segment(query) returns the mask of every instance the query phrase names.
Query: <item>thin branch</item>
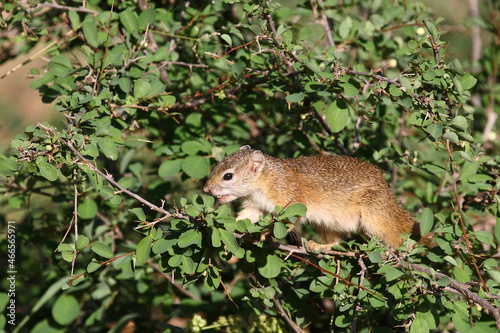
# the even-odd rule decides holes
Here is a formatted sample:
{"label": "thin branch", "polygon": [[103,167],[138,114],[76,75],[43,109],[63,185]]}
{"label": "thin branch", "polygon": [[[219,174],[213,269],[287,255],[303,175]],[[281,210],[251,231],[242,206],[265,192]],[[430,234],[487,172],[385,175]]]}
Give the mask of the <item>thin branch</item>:
{"label": "thin branch", "polygon": [[450,146],[450,140],[444,140],[444,145],[448,154],[449,159],[450,171],[452,178],[452,182],[455,196],[455,200],[457,209],[458,216],[464,239],[465,239],[467,253],[470,255],[470,258],[474,266],[481,283],[485,291],[488,292],[488,288],[482,278],[474,256],[473,257],[472,248],[466,232],[465,224],[463,220],[463,213],[461,203],[459,198],[457,184],[458,178],[455,174],[454,165],[452,157],[452,154]]}
{"label": "thin branch", "polygon": [[6,77],[22,67],[35,60],[39,57],[41,56],[55,45],[59,43],[63,38],[68,38],[73,35],[74,31],[71,30],[66,33],[62,38],[52,42],[36,53],[20,64],[17,65],[11,69],[1,76],[0,75],[0,80]]}
{"label": "thin branch", "polygon": [[[60,5],[56,3],[40,3],[35,6],[36,7],[31,7],[27,10],[29,14],[33,14],[37,9],[42,8],[58,9],[60,10],[81,12],[90,14],[95,15],[99,14],[99,12],[83,7],[75,7]],[[28,2],[24,1],[19,2],[25,5],[25,6],[29,6]]]}
{"label": "thin branch", "polygon": [[407,93],[413,97],[429,110],[430,113],[432,110],[430,107],[428,98],[421,96],[416,93],[412,92],[408,92],[402,84],[395,80],[373,73],[363,72],[347,69],[344,71],[349,74],[368,77],[371,77],[380,81],[391,83],[404,92]]}
{"label": "thin branch", "polygon": [[[359,310],[363,309],[362,308],[360,304],[361,304],[361,300],[357,297],[356,303],[353,316],[353,321],[351,325],[351,329],[350,331],[351,333],[355,333],[356,332],[356,328]],[[359,265],[361,269],[360,274],[359,272],[360,278],[359,285],[363,285],[364,280],[365,276],[365,272],[367,271],[367,268],[361,256],[360,258],[359,256],[358,261]],[[358,297],[361,290],[362,289],[358,289]]]}
{"label": "thin branch", "polygon": [[279,313],[285,320],[293,330],[293,331],[297,333],[301,333],[303,332],[297,325],[288,315],[284,310],[279,301],[275,298],[273,298],[273,301]]}
{"label": "thin branch", "polygon": [[444,274],[437,272],[434,273],[429,269],[423,266],[416,264],[410,264],[411,269],[428,274],[429,276],[433,276],[435,273],[435,278],[438,280],[444,277],[450,278],[449,286],[465,297],[469,300],[479,305],[483,308],[486,313],[492,315],[496,320],[496,325],[500,330],[500,309],[495,307],[483,298],[476,293],[470,290],[468,286],[464,284],[460,283]]}
{"label": "thin branch", "polygon": [[198,301],[202,301],[199,297],[187,290],[180,284],[176,281],[168,274],[162,271],[157,263],[152,262],[150,258],[149,260],[148,258],[147,263],[160,274],[176,288],[182,293],[188,297],[192,299]]}
{"label": "thin branch", "polygon": [[[73,171],[73,175],[74,197],[74,205],[73,216],[74,224],[75,242],[75,244],[78,239],[78,196],[77,181],[76,183],[77,177],[77,171],[75,168]],[[76,259],[76,256],[78,251],[75,246],[73,257],[71,271],[71,275],[73,278],[74,274],[74,271]]]}
{"label": "thin branch", "polygon": [[328,19],[326,15],[323,6],[324,8],[323,0],[316,0],[320,8],[321,6],[321,18],[320,22],[324,29],[328,42],[328,43],[331,47],[335,47],[335,43],[332,34],[332,30],[330,26],[329,27]]}
{"label": "thin branch", "polygon": [[[104,173],[87,160],[79,151],[75,148],[70,140],[67,141],[59,137],[58,136],[58,140],[69,148],[78,156],[82,163],[101,176],[107,181],[111,184],[116,187],[122,192],[126,194],[154,210],[163,214],[166,216],[171,217],[171,216],[184,218],[184,216],[177,213],[172,214],[166,210],[161,207],[159,207],[144,199],[140,196],[128,190],[122,186],[112,179],[112,177]],[[55,136],[57,135],[53,130],[47,127],[40,123],[36,126],[38,126],[48,132]]]}

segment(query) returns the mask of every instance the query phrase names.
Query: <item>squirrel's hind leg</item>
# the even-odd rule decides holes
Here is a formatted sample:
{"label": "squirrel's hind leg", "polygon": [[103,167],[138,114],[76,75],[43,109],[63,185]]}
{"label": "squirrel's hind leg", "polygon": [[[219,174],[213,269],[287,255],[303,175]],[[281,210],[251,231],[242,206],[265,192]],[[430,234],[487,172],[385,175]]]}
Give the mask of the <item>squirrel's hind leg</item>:
{"label": "squirrel's hind leg", "polygon": [[306,250],[312,252],[316,252],[320,250],[330,250],[332,246],[339,244],[341,238],[341,234],[335,231],[324,228],[319,227],[315,229],[320,234],[323,243],[320,244],[313,241],[314,240],[309,240],[305,245]]}

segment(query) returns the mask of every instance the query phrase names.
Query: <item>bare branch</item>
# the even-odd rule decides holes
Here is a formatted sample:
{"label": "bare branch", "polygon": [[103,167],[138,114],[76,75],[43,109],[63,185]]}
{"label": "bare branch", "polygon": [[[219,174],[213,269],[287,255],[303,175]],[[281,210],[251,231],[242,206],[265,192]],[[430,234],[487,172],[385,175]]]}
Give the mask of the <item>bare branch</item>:
{"label": "bare branch", "polygon": [[285,320],[293,330],[294,332],[301,333],[303,332],[297,325],[288,315],[284,310],[279,301],[275,298],[273,298],[273,301],[279,313]]}

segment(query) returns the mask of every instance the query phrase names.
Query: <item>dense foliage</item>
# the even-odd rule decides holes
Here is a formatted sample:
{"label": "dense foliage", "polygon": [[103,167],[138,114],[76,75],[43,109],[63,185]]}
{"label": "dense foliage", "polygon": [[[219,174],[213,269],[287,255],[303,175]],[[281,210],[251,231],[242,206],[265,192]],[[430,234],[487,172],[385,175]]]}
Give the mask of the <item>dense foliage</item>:
{"label": "dense foliage", "polygon": [[[33,69],[32,88],[64,115],[64,123],[31,125],[11,142],[10,150],[0,157],[1,206],[0,221],[16,214],[17,323],[11,327],[6,316],[0,318],[3,329],[20,331],[30,327],[33,332],[94,331],[130,329],[173,332],[185,329],[195,332],[207,329],[229,332],[332,331],[368,332],[378,328],[420,331],[496,332],[500,324],[500,277],[497,249],[500,239],[498,144],[491,119],[498,110],[498,43],[488,44],[480,61],[470,65],[446,53],[449,39],[443,39],[439,21],[422,4],[406,0],[286,1],[83,1],[37,1],[3,3],[2,61],[21,56],[42,43],[46,67]],[[265,216],[258,224],[235,220],[232,211],[238,204],[216,206],[213,198],[202,194],[203,182],[214,164],[244,143],[277,157],[326,153],[346,154],[371,162],[388,171],[388,180],[403,204],[420,223],[421,235],[436,245],[430,249],[420,237],[410,238],[394,252],[376,239],[353,237],[328,252],[313,254],[284,241],[288,225],[306,213],[301,204],[277,208],[277,216]],[[500,25],[495,17],[478,22],[492,38]],[[308,240],[317,236],[304,225],[300,235]],[[274,239],[261,242],[259,235],[271,229]],[[8,305],[8,293],[1,293],[0,306]],[[498,9],[492,1],[483,3],[491,13]],[[2,253],[7,253],[7,241],[1,240]],[[472,75],[467,72],[471,65],[479,69]]]}

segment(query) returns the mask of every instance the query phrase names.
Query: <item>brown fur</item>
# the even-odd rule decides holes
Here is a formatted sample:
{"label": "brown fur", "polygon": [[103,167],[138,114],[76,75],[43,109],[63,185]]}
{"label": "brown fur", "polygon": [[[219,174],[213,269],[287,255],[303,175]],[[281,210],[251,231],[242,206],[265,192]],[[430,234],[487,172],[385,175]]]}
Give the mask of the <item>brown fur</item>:
{"label": "brown fur", "polygon": [[[307,207],[306,219],[317,230],[325,244],[307,243],[311,250],[326,248],[338,243],[343,235],[362,232],[370,236],[377,236],[387,244],[393,247],[399,246],[402,241],[401,234],[412,232],[414,221],[406,211],[399,206],[380,169],[369,163],[348,156],[303,156],[292,159],[283,159],[271,157],[244,145],[240,150],[228,156],[215,167],[206,184],[204,190],[213,195],[220,198],[221,202],[228,202],[240,197],[244,198],[243,205],[244,209],[238,214],[238,219],[248,218],[253,222],[258,221],[259,215],[273,213],[276,205],[283,207],[289,204],[300,202]],[[232,177],[229,181],[223,178],[226,173],[231,173]]]}

